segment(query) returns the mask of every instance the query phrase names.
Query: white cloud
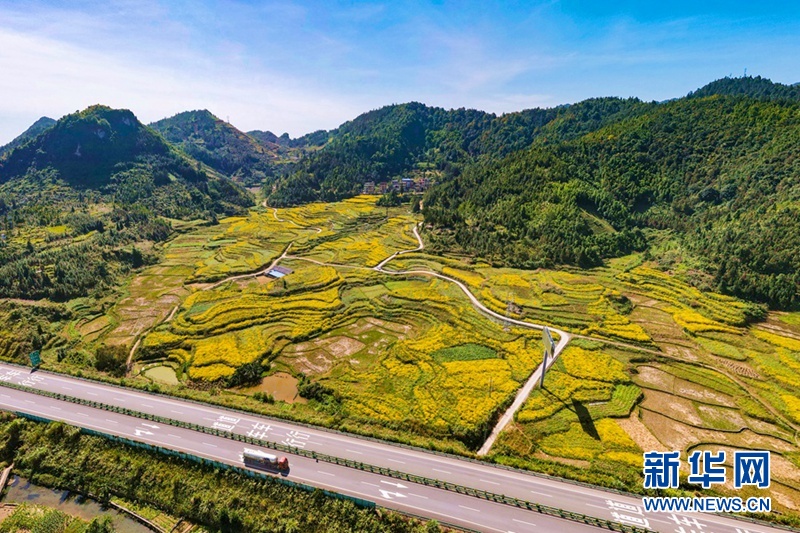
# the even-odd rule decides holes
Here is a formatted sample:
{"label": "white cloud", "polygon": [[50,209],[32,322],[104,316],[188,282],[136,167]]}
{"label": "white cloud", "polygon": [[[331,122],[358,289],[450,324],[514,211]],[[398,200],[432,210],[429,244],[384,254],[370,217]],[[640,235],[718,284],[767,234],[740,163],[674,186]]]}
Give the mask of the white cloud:
{"label": "white cloud", "polygon": [[[170,67],[156,57],[149,65],[131,58],[131,54],[105,46],[102,40],[84,46],[45,36],[0,28],[0,119],[0,143],[9,141],[40,116],[47,115],[56,118],[96,103],[131,109],[145,123],[189,109],[207,108],[222,118],[230,117],[231,122],[243,130],[266,129],[298,135],[321,127],[332,128],[361,112],[361,106],[347,98],[304,84],[299,80],[269,72],[247,69],[241,56],[231,65],[202,57],[185,58],[185,68]],[[237,49],[233,46],[227,52],[234,56]]]}

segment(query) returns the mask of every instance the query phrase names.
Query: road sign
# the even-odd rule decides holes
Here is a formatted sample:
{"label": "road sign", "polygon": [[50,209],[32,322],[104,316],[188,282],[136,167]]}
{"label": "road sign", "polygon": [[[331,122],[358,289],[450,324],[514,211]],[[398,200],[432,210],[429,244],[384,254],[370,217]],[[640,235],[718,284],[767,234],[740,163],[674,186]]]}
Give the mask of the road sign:
{"label": "road sign", "polygon": [[39,366],[41,362],[40,351],[37,350],[28,355],[32,366],[34,367]]}
{"label": "road sign", "polygon": [[545,351],[547,352],[548,356],[552,358],[554,351],[555,347],[555,343],[550,332],[549,328],[545,326],[542,331],[542,339]]}

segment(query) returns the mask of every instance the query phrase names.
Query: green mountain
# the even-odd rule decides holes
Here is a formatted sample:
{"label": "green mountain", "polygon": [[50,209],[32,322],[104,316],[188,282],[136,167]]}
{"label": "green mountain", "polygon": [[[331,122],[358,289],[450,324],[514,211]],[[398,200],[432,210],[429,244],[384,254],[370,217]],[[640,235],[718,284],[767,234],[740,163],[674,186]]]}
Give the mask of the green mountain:
{"label": "green mountain", "polygon": [[728,77],[717,80],[689,94],[688,97],[700,98],[714,95],[741,96],[748,96],[753,98],[774,100],[779,99],[800,100],[800,88],[799,84],[787,85],[773,82],[768,79],[760,77],[745,76],[741,78],[732,78]]}
{"label": "green mountain", "polygon": [[156,213],[176,218],[189,218],[205,212],[234,213],[251,204],[252,200],[243,190],[218,174],[206,168],[171,146],[157,133],[140,123],[129,110],[113,110],[104,106],[92,106],[85,111],[65,116],[50,128],[12,151],[0,163],[0,185],[5,192],[14,192],[15,184],[40,180],[45,178],[63,183],[73,190],[95,190],[125,204],[141,203]]}
{"label": "green mountain", "polygon": [[448,111],[415,103],[389,106],[366,113],[330,132],[328,142],[321,148],[301,160],[292,173],[276,182],[276,191],[268,198],[272,205],[288,205],[317,200],[331,201],[352,196],[360,191],[365,181],[388,181],[429,163],[441,163],[461,159],[471,144],[484,130],[495,116],[484,112],[463,109]]}
{"label": "green mountain", "polygon": [[306,148],[313,148],[321,146],[325,144],[329,137],[329,132],[322,130],[318,130],[295,139],[291,139],[288,133],[283,133],[280,137],[269,131],[254,130],[246,133],[263,144],[277,149]]}
{"label": "green mountain", "polygon": [[268,197],[271,205],[289,205],[318,200],[332,201],[359,194],[365,181],[384,182],[424,171],[437,177],[445,173],[455,173],[464,164],[480,158],[496,158],[527,147],[537,138],[552,142],[568,139],[636,113],[649,105],[634,99],[603,98],[589,100],[575,105],[549,109],[534,109],[499,116],[481,111],[461,109],[449,110],[412,103],[389,106],[366,113],[328,133],[328,142],[318,150],[301,159],[292,172],[277,181],[275,191]]}
{"label": "green mountain", "polygon": [[156,132],[140,123],[130,111],[93,106],[84,111],[63,117],[57,123],[11,151],[0,162],[0,297],[64,300],[80,296],[94,295],[99,298],[115,287],[121,274],[157,259],[158,253],[152,244],[165,239],[172,233],[172,223],[164,218],[183,219],[204,218],[213,223],[217,214],[242,214],[254,201],[244,189],[170,145]]}
{"label": "green mountain", "polygon": [[57,122],[49,117],[41,117],[22,133],[9,143],[1,147],[0,148],[0,158],[1,158],[12,150],[28,141],[52,126]]}
{"label": "green mountain", "polygon": [[180,113],[171,117],[153,123],[149,126],[157,131],[167,140],[192,157],[204,163],[218,172],[249,185],[260,183],[275,173],[276,166],[282,156],[279,143],[264,143],[255,137],[241,131],[205,110]]}
{"label": "green mountain", "polygon": [[763,80],[723,80],[702,90],[727,92],[735,96],[696,96],[659,104],[637,105],[634,113],[624,114],[593,131],[551,142],[541,135],[529,148],[514,152],[503,158],[476,160],[429,192],[424,201],[425,221],[434,228],[429,237],[439,249],[458,249],[490,259],[494,263],[532,268],[562,264],[599,265],[603,259],[645,249],[667,267],[677,267],[676,258],[699,275],[699,283],[777,307],[800,306],[800,131],[800,100],[763,96],[784,93],[785,86],[762,92]]}

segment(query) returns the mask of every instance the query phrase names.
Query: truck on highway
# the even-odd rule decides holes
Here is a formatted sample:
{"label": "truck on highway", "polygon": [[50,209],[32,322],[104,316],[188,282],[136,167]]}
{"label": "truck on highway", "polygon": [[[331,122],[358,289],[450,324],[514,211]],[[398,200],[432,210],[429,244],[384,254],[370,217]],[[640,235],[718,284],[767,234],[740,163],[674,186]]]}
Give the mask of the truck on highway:
{"label": "truck on highway", "polygon": [[280,457],[260,450],[248,449],[244,449],[242,456],[245,465],[260,468],[282,471],[289,471],[289,466],[288,459],[285,457]]}

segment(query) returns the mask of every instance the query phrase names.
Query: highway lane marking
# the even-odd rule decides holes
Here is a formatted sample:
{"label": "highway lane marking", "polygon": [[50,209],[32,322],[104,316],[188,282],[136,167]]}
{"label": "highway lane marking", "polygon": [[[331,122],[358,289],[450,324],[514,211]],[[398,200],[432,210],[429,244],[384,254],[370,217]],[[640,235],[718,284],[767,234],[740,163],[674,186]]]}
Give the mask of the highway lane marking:
{"label": "highway lane marking", "polygon": [[24,399],[25,403],[33,404],[36,404],[36,402],[29,400],[26,399],[25,401]]}
{"label": "highway lane marking", "polygon": [[175,438],[183,438],[180,436],[172,434],[168,434],[168,436]]}
{"label": "highway lane marking", "polygon": [[126,400],[119,398],[117,398],[115,397],[114,399],[115,401],[119,401],[121,402]]}
{"label": "highway lane marking", "polygon": [[479,479],[479,481],[490,484],[496,485],[500,485],[500,483],[492,481],[481,479]]}
{"label": "highway lane marking", "polygon": [[428,497],[420,495],[417,495],[413,493],[408,493],[409,496],[413,496],[419,498],[425,499],[429,499]]}
{"label": "highway lane marking", "polygon": [[89,395],[94,396],[98,396],[98,394],[91,392],[87,391],[86,394]]}
{"label": "highway lane marking", "polygon": [[218,447],[217,445],[205,442],[201,443],[204,444],[204,445],[217,448]]}
{"label": "highway lane marking", "polygon": [[512,519],[513,521],[531,526],[536,527],[536,524],[529,522],[517,519]]}
{"label": "highway lane marking", "polygon": [[174,410],[169,410],[173,413],[180,414],[184,414],[180,411]]}
{"label": "highway lane marking", "polygon": [[[664,520],[661,520],[657,518],[653,518],[652,516],[648,514],[647,516],[648,520],[656,522],[659,522],[668,524],[671,523]],[[604,510],[608,512],[612,511],[606,506],[607,507],[605,507],[587,503],[586,506],[592,507]]]}
{"label": "highway lane marking", "polygon": [[70,387],[64,386],[62,384],[62,388],[66,390],[75,390],[71,388]]}
{"label": "highway lane marking", "polygon": [[59,407],[54,406],[50,408],[54,410],[62,411],[63,409]]}
{"label": "highway lane marking", "polygon": [[610,510],[607,506],[600,506],[593,504],[587,503],[586,506],[602,509],[607,511],[611,511]]}
{"label": "highway lane marking", "polygon": [[459,504],[459,508],[460,506],[461,508],[477,512],[481,512],[480,510],[473,508],[465,506]]}
{"label": "highway lane marking", "polygon": [[393,462],[403,464],[407,464],[403,461],[397,460],[395,459],[387,458],[388,461],[392,461]]}
{"label": "highway lane marking", "polygon": [[81,416],[89,417],[91,415],[84,413],[78,412],[74,413]]}
{"label": "highway lane marking", "polygon": [[552,494],[548,494],[540,492],[534,491],[531,490],[530,492],[534,494],[537,494],[543,496],[549,497],[553,497],[553,495]]}
{"label": "highway lane marking", "polygon": [[[405,507],[425,512],[432,512],[437,516],[443,517],[469,524],[479,527],[487,531],[495,531],[499,533],[506,533],[506,530],[500,529],[484,524],[477,523],[463,518],[450,515],[422,507],[419,507],[406,503],[401,504]],[[356,490],[333,485],[328,485],[312,479],[305,478],[298,476],[293,476],[293,479],[302,482],[313,484],[318,487],[323,486],[342,493],[361,496],[368,498],[374,497],[366,493],[362,493]]]}
{"label": "highway lane marking", "polygon": [[436,471],[441,473],[450,474],[451,474],[451,472],[438,469],[434,468],[431,470]]}
{"label": "highway lane marking", "polygon": [[[503,531],[485,524],[480,524],[466,520],[462,517],[455,517],[439,512],[434,512],[435,515],[446,517],[478,526],[484,529],[498,532]],[[187,451],[198,453],[199,455],[208,457],[207,455],[197,450],[193,450],[190,448],[183,448]],[[408,505],[405,506],[413,508],[423,511],[429,511],[431,510]],[[343,487],[339,489],[347,492],[358,492],[351,489],[344,489]],[[157,440],[148,439],[144,439],[144,442],[157,442]],[[86,427],[92,427],[91,423],[83,426]],[[89,415],[82,413],[77,413],[88,417]],[[313,482],[318,485],[322,484],[317,481]],[[103,430],[100,427],[94,426],[95,428]],[[226,462],[231,462],[231,460],[227,458]],[[467,509],[471,509],[472,508],[461,506]],[[210,458],[217,458],[213,456]],[[327,475],[333,475],[332,473]]]}
{"label": "highway lane marking", "polygon": [[117,424],[120,422],[108,419],[105,419],[106,422]]}
{"label": "highway lane marking", "polygon": [[141,405],[144,407],[151,408],[153,408],[153,406],[149,404],[142,403]]}
{"label": "highway lane marking", "polygon": [[362,481],[361,483],[371,486],[375,487],[379,487],[379,485],[367,482]]}
{"label": "highway lane marking", "polygon": [[[358,445],[385,451],[390,450],[403,455],[417,457],[429,462],[451,463],[456,465],[460,468],[486,472],[492,466],[488,465],[475,466],[461,463],[456,459],[449,460],[432,457],[424,452],[410,452],[403,450],[392,450],[390,444],[377,443],[373,445],[361,443]],[[522,473],[508,473],[494,472],[495,475],[518,482],[533,481],[541,484],[545,483],[528,474]],[[551,487],[564,492],[576,492],[592,498],[603,498],[604,496],[593,489],[583,490],[559,486]],[[340,436],[326,432],[318,432],[327,441],[353,442],[353,438],[345,435]],[[214,413],[225,412],[225,409],[206,408],[200,407],[199,409],[190,407],[191,409],[203,412]],[[130,393],[124,391],[120,393],[140,400],[142,395],[135,392]],[[180,403],[167,399],[161,400],[157,398],[158,403],[171,404]],[[97,387],[104,391],[116,391],[116,387]],[[451,472],[439,469],[432,469],[441,473],[451,474]],[[553,497],[553,495],[540,493],[544,496]],[[62,386],[67,390],[73,390],[69,387]],[[55,377],[56,381],[65,381]],[[405,463],[395,460],[395,462]]]}
{"label": "highway lane marking", "polygon": [[336,475],[332,473],[321,471],[317,471],[318,473],[329,476],[336,477]]}
{"label": "highway lane marking", "polygon": [[347,449],[344,450],[351,453],[360,454],[364,455],[363,454],[363,452]]}

